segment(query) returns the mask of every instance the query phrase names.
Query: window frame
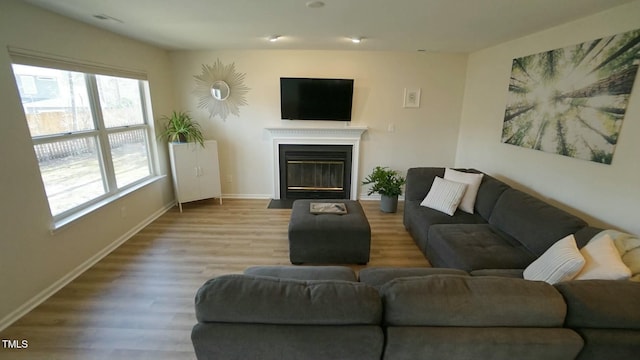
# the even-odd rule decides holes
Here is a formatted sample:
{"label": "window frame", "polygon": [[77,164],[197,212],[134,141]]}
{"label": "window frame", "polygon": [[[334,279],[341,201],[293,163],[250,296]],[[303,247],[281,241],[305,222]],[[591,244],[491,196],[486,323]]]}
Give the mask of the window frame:
{"label": "window frame", "polygon": [[[107,204],[160,178],[158,171],[157,144],[153,141],[155,133],[152,118],[150,93],[149,86],[146,76],[130,72],[123,72],[113,69],[106,71],[102,67],[90,72],[90,65],[80,64],[79,68],[74,62],[69,67],[67,63],[60,64],[58,60],[54,59],[50,61],[39,57],[33,62],[19,54],[12,57],[12,65],[23,65],[83,73],[84,77],[94,129],[35,136],[31,136],[35,156],[35,146],[85,138],[94,138],[103,187],[105,191],[102,195],[54,215],[49,200],[49,196],[44,192],[52,219],[52,231],[60,228]],[[137,124],[107,127],[103,116],[97,79],[99,75],[108,76],[137,81],[138,93],[140,100],[142,123]],[[149,174],[128,184],[118,187],[117,182],[116,170],[113,162],[112,149],[109,136],[113,134],[137,131],[144,131],[145,136],[144,140]],[[43,185],[42,170],[39,164],[38,168]],[[21,104],[24,113],[24,106],[21,100]]]}

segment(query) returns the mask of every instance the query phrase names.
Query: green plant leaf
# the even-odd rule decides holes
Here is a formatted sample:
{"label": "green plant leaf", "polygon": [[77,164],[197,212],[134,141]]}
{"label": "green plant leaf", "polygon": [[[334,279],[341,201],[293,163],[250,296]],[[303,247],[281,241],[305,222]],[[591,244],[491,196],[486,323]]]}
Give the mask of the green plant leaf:
{"label": "green plant leaf", "polygon": [[402,187],[405,183],[406,179],[400,175],[397,171],[389,169],[386,167],[376,166],[372,172],[364,180],[362,184],[365,185],[372,185],[369,189],[368,195],[375,193],[388,196],[398,196],[402,194]]}
{"label": "green plant leaf", "polygon": [[161,139],[164,139],[170,142],[196,142],[204,147],[204,138],[202,134],[200,125],[195,121],[191,117],[187,112],[177,111],[173,111],[170,116],[162,116],[161,118],[165,123],[163,131],[157,136]]}

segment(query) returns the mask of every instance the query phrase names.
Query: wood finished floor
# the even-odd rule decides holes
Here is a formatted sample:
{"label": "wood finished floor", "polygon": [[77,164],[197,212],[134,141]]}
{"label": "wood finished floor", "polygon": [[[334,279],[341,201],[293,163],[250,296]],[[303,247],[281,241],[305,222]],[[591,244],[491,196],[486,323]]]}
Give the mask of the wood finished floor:
{"label": "wood finished floor", "polygon": [[[28,349],[0,349],[0,359],[65,359],[195,359],[190,337],[191,328],[195,324],[194,297],[197,289],[208,279],[221,274],[240,273],[249,266],[290,264],[288,258],[287,228],[291,209],[267,209],[268,200],[225,200],[221,206],[214,200],[185,204],[183,214],[175,207],[156,220],[49,299],[0,334],[0,339],[28,340]],[[362,201],[364,208],[372,229],[371,261],[367,266],[430,266],[402,225],[402,202],[397,214],[380,213],[378,201]],[[356,272],[364,266],[351,265]]]}

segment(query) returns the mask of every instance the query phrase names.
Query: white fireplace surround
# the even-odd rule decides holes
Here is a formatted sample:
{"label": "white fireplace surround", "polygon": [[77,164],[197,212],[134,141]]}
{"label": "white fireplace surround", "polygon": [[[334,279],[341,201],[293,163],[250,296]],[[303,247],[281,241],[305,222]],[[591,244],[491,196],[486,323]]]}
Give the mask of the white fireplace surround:
{"label": "white fireplace surround", "polygon": [[344,127],[270,127],[265,129],[271,134],[273,142],[273,157],[274,199],[280,199],[279,158],[279,144],[300,145],[352,145],[352,159],[350,200],[357,200],[358,196],[358,183],[359,153],[360,141],[363,133],[367,131],[368,127],[362,126],[348,126]]}

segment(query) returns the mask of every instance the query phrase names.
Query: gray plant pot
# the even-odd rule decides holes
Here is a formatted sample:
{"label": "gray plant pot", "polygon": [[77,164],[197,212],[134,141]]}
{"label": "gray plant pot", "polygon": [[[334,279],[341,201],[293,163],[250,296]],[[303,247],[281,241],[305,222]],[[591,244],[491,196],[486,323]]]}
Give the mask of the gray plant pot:
{"label": "gray plant pot", "polygon": [[395,213],[397,210],[398,200],[398,196],[391,196],[381,195],[380,209],[382,212],[391,213]]}

